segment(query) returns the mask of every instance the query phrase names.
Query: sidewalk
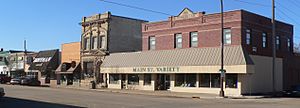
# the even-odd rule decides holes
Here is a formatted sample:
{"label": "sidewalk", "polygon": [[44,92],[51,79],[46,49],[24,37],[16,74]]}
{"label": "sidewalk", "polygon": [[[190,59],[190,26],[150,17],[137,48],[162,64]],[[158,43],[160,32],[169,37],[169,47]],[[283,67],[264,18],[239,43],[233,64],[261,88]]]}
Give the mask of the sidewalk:
{"label": "sidewalk", "polygon": [[[187,98],[204,99],[219,99],[223,97],[220,97],[216,94],[197,93],[188,93],[180,92],[162,91],[155,91],[133,90],[129,90],[121,89],[123,90],[117,89],[112,89],[102,88],[92,89],[88,88],[70,87],[59,87],[57,88],[74,89],[87,90],[91,91],[108,92],[116,93],[127,94],[143,95],[152,96],[168,97],[179,98]],[[258,99],[265,98],[265,96],[228,96],[224,98],[233,99]]]}

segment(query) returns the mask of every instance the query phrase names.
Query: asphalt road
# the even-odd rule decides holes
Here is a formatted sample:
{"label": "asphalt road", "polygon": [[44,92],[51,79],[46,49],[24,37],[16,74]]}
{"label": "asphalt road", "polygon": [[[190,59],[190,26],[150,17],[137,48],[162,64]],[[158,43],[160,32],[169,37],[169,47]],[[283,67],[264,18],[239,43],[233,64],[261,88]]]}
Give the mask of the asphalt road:
{"label": "asphalt road", "polygon": [[86,108],[84,107],[93,108],[220,108],[257,108],[300,108],[300,98],[279,98],[257,99],[203,99],[181,98],[162,97],[127,94],[93,91],[85,90],[63,89],[50,88],[42,87],[32,87],[13,85],[0,85],[0,86],[5,88],[6,96],[0,100],[0,108]]}

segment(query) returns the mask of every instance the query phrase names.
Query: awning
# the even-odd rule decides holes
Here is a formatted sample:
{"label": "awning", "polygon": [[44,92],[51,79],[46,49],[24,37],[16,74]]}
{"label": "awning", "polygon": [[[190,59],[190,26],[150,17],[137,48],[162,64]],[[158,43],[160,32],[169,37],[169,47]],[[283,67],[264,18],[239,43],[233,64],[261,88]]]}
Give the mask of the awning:
{"label": "awning", "polygon": [[76,63],[75,67],[72,67],[72,66],[68,69],[66,70],[68,71],[62,71],[61,68],[63,64],[64,63],[60,64],[58,68],[56,69],[55,73],[58,74],[72,74],[77,70],[81,68],[80,65],[80,63]]}
{"label": "awning", "polygon": [[[213,72],[217,73],[220,68],[221,62],[221,51],[220,47],[211,47],[207,48],[193,48],[181,49],[167,50],[149,51],[126,53],[119,53],[111,54],[105,58],[101,68],[101,72],[106,73],[149,73],[177,73],[173,70],[179,69],[179,73],[213,73]],[[224,47],[224,62],[225,68],[228,73],[250,73],[254,72],[254,65],[249,55],[242,47],[243,46],[228,46]]]}

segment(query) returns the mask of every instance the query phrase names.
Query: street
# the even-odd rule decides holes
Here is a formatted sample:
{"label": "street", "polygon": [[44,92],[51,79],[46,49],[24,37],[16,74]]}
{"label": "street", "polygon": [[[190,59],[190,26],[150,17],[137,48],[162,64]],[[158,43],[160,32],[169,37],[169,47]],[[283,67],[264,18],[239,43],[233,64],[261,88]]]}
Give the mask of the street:
{"label": "street", "polygon": [[127,94],[104,92],[85,90],[62,89],[43,87],[30,87],[26,86],[10,85],[0,85],[0,86],[5,88],[6,93],[5,97],[1,99],[0,104],[0,108],[39,108],[86,108],[84,107],[93,108],[215,108],[219,107],[232,108],[259,108],[257,107],[265,108],[269,107],[276,108],[281,108],[285,107],[290,108],[299,108],[300,104],[300,98],[277,98],[255,99],[203,99],[181,98],[162,97],[156,96],[150,96]]}

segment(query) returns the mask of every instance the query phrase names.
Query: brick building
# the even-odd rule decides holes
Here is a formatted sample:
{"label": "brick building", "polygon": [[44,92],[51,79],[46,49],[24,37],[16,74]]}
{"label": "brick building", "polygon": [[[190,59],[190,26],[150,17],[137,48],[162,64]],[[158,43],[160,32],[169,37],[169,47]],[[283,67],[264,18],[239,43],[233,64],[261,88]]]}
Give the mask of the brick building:
{"label": "brick building", "polygon": [[91,81],[95,81],[101,84],[107,80],[102,80],[103,74],[98,70],[103,61],[106,55],[112,53],[123,52],[142,51],[142,42],[141,40],[142,36],[142,32],[141,27],[144,20],[135,19],[131,18],[113,15],[109,12],[105,13],[99,14],[83,18],[81,23],[82,27],[81,44],[81,66],[83,70],[82,75],[81,86],[89,86]]}
{"label": "brick building", "polygon": [[80,85],[81,75],[80,55],[80,42],[71,42],[73,43],[68,43],[62,44],[61,49],[61,59],[60,63],[61,63],[58,67],[55,72],[57,76],[57,81],[59,82],[54,81],[52,86],[56,86],[57,83],[62,86],[67,86],[71,85],[78,86]]}
{"label": "brick building", "polygon": [[[143,34],[142,41],[143,52],[127,53],[118,53],[107,56],[101,68],[101,72],[108,74],[109,81],[108,88],[129,89],[154,90],[167,89],[171,91],[182,92],[189,92],[212,93],[218,94],[220,89],[220,73],[217,71],[220,69],[221,21],[219,13],[211,14],[205,14],[205,12],[199,12],[195,13],[186,8],[177,16],[171,16],[165,21],[143,23],[142,30]],[[243,10],[229,11],[224,13],[224,39],[225,47],[224,58],[226,73],[225,83],[223,82],[226,95],[238,95],[256,93],[262,93],[271,92],[273,87],[272,74],[271,19]],[[295,66],[300,63],[293,54],[293,25],[278,21],[276,21],[276,47],[277,53],[275,79],[275,89],[278,91],[289,88],[291,86],[300,83],[299,67]],[[293,76],[293,80],[288,78]]]}

